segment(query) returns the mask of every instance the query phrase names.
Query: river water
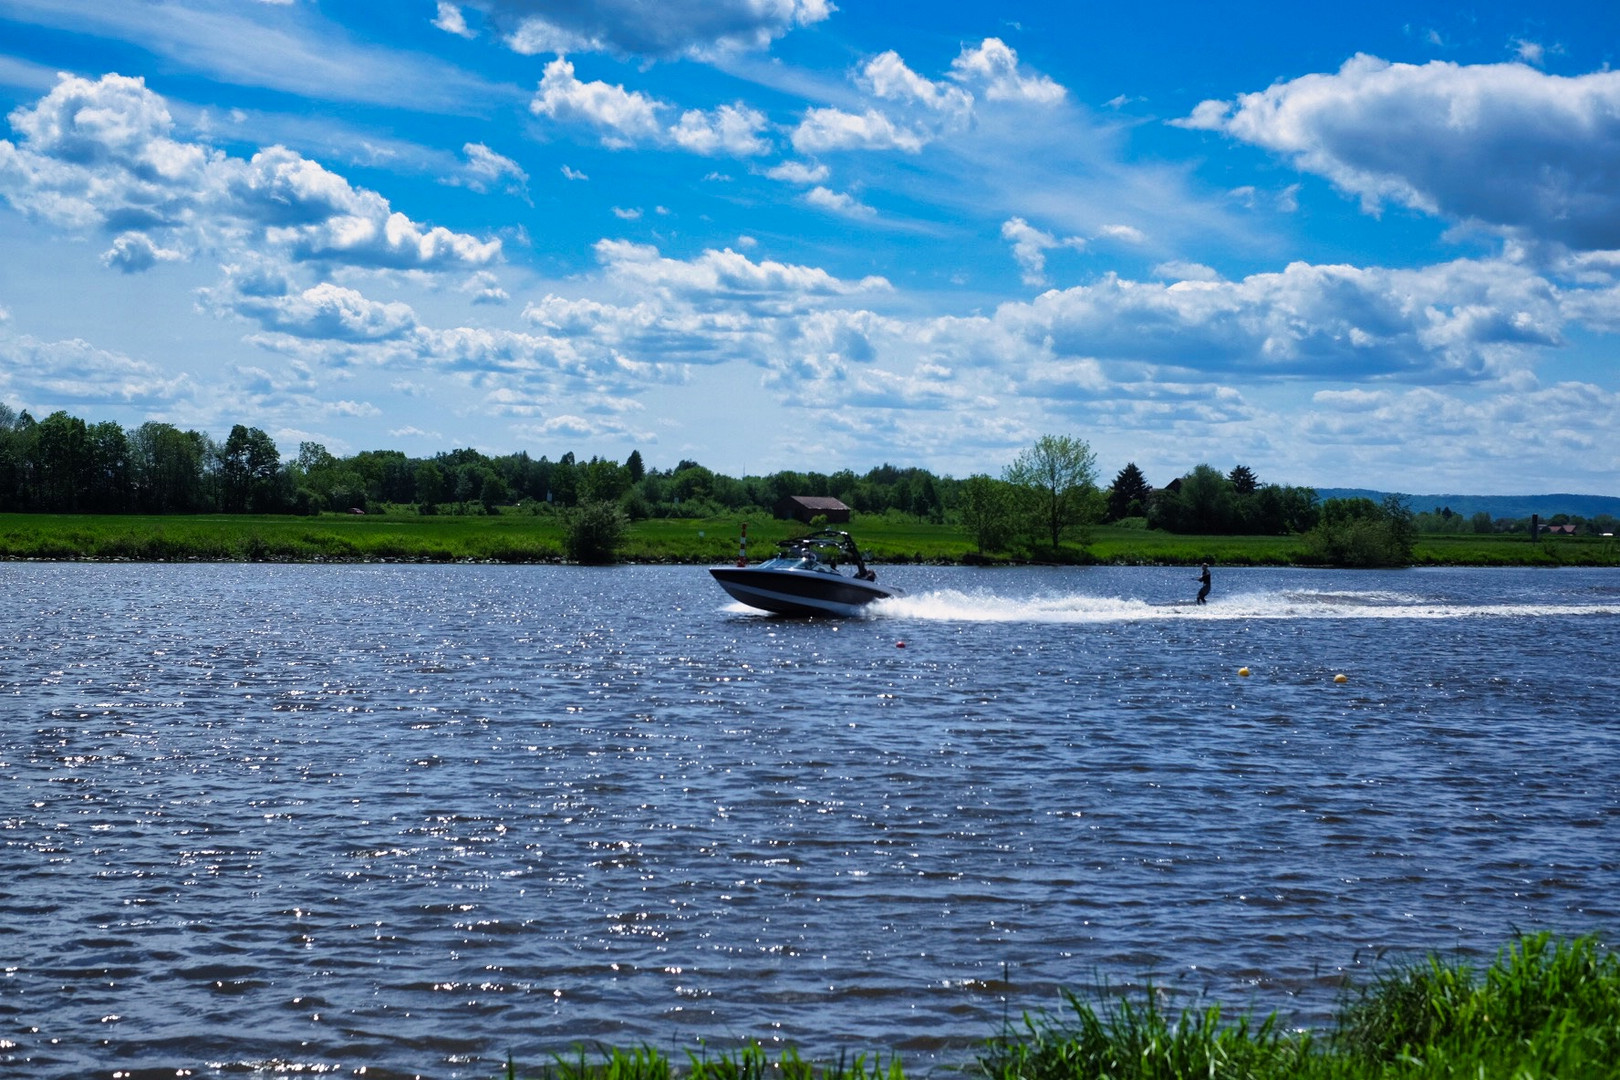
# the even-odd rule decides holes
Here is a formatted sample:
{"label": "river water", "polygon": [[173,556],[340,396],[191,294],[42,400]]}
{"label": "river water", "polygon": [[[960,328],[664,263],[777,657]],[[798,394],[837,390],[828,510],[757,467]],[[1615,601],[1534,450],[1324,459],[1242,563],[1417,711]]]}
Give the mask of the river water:
{"label": "river water", "polygon": [[1060,990],[1157,985],[1178,1005],[1219,1002],[1318,1024],[1382,962],[1430,949],[1487,959],[1518,930],[1620,931],[1620,572],[1420,569],[1393,573],[1217,569],[1211,604],[1192,607],[1193,570],[883,568],[910,595],[848,622],[774,619],[732,604],[700,568],[8,564],[0,567],[6,612],[0,635],[0,1073],[23,1076],[337,1075],[481,1077],[579,1045],[650,1046],[675,1056],[748,1038],[795,1043],[807,1056],[892,1050],[917,1074],[962,1063],[1010,1015],[1060,1008]]}

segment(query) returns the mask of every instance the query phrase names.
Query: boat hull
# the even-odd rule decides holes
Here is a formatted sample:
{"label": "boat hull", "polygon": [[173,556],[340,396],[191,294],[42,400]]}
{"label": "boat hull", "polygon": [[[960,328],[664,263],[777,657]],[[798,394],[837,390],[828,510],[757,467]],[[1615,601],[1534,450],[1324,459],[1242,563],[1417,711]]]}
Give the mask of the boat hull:
{"label": "boat hull", "polygon": [[710,567],[711,574],[726,592],[741,603],[777,614],[857,616],[872,602],[904,594],[901,590],[854,578],[812,571],[781,570],[741,567]]}

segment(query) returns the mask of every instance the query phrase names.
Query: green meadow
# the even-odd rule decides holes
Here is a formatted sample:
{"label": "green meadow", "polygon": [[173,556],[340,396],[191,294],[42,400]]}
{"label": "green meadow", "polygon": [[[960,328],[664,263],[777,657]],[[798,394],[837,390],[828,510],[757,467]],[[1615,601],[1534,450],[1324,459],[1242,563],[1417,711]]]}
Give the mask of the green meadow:
{"label": "green meadow", "polygon": [[[1544,934],[1524,937],[1504,948],[1486,969],[1438,956],[1390,969],[1365,988],[1348,992],[1330,1028],[1320,1031],[1290,1027],[1277,1015],[1228,1014],[1217,1004],[1175,1012],[1152,988],[1138,998],[1067,994],[1061,1012],[1012,1022],[982,1045],[975,1062],[960,1074],[990,1080],[1449,1080],[1612,1080],[1620,1070],[1620,961],[1595,938],[1558,939]],[[733,1052],[690,1054],[684,1063],[647,1048],[582,1050],[532,1068],[509,1063],[506,1078],[542,1077],[546,1080],[860,1080],[904,1080],[905,1070],[898,1057],[863,1054],[818,1064],[803,1060],[792,1048],[771,1056],[756,1044]]]}
{"label": "green meadow", "polygon": [[[382,561],[539,563],[563,561],[563,520],[554,514],[428,515],[404,510],[363,515],[325,514],[313,517],[270,515],[211,515],[181,516],[0,514],[0,559],[73,560],[310,562]],[[1198,536],[1119,526],[1101,526],[1091,529],[1087,543],[1066,542],[1057,561],[1125,565],[1304,565],[1310,562],[1299,536]],[[632,523],[619,554],[624,562],[702,564],[735,561],[741,524],[748,523],[749,555],[756,560],[772,551],[777,541],[804,531],[804,526],[762,516],[697,519],[650,519]],[[1545,537],[1537,544],[1522,534],[1420,536],[1413,557],[1417,565],[1525,566],[1620,566],[1620,549],[1613,538]],[[846,527],[875,561],[943,564],[1009,562],[1007,556],[978,557],[969,536],[957,526],[930,524],[896,514],[858,517]]]}

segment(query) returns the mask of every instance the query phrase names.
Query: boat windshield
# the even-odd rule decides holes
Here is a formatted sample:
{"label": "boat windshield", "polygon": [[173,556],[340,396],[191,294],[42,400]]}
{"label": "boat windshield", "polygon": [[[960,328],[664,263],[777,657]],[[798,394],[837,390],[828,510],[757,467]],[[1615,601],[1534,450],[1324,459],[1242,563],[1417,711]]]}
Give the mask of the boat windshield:
{"label": "boat windshield", "polygon": [[789,570],[793,569],[808,570],[833,571],[833,567],[809,554],[796,555],[792,554],[782,554],[767,560],[759,565],[759,569]]}
{"label": "boat windshield", "polygon": [[825,530],[807,536],[780,542],[780,553],[758,565],[762,569],[789,570],[805,570],[847,576],[840,571],[841,565],[851,568],[854,576],[866,580],[875,580],[875,574],[867,569],[859,551],[847,533]]}

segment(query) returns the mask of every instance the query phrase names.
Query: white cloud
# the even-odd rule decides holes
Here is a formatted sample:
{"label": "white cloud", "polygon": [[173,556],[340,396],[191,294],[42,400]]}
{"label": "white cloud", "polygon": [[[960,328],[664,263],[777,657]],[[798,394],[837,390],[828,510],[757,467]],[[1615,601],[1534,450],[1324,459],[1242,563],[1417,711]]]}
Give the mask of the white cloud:
{"label": "white cloud", "polygon": [[1513,43],[1515,47],[1515,54],[1517,59],[1524,63],[1539,67],[1545,60],[1546,50],[1543,44],[1526,39],[1516,39]]}
{"label": "white cloud", "polygon": [[474,304],[485,305],[503,305],[510,301],[510,295],[500,284],[499,280],[492,272],[480,271],[471,276],[459,286],[459,291],[471,295]]}
{"label": "white cloud", "polygon": [[38,104],[12,112],[13,127],[24,136],[20,144],[0,139],[0,195],[20,210],[73,231],[118,233],[107,264],[131,272],[163,259],[188,258],[200,250],[230,250],[262,244],[280,248],[295,258],[365,266],[431,270],[483,265],[498,259],[501,245],[439,227],[426,227],[393,210],[386,199],[281,146],[263,149],[247,161],[174,137],[174,125],[163,99],[146,88],[141,80],[109,75],[95,81],[65,76]]}
{"label": "white cloud", "polygon": [[181,261],[185,255],[178,250],[161,248],[155,245],[150,236],[137,232],[128,232],[116,237],[111,248],[102,255],[103,264],[126,273],[136,273],[149,269],[161,261]]}
{"label": "white cloud", "polygon": [[1045,269],[1045,252],[1058,247],[1084,248],[1084,239],[1077,237],[1071,237],[1060,240],[1051,234],[1030,225],[1021,217],[1013,217],[1002,224],[1001,231],[1002,238],[1012,244],[1014,258],[1022,270],[1022,279],[1026,285],[1039,286],[1047,284]]}
{"label": "white cloud", "polygon": [[97,347],[81,339],[44,342],[26,335],[17,337],[0,336],[0,400],[54,409],[84,403],[111,403],[128,404],[155,411],[165,410],[190,396],[196,383],[187,373],[166,371],[147,361]]}
{"label": "white cloud", "polygon": [[1620,72],[1604,71],[1576,77],[1551,76],[1520,64],[1465,65],[1436,61],[1417,67],[1358,54],[1333,74],[1307,75],[1228,102],[1204,101],[1180,125],[1220,132],[1289,157],[1300,169],[1324,176],[1375,212],[1386,200],[1456,220],[1484,224],[1526,239],[1552,241],[1581,251],[1620,248]]}
{"label": "white cloud", "polygon": [[1502,378],[1527,366],[1538,350],[1561,343],[1566,316],[1550,283],[1519,266],[1505,262],[1463,260],[1417,270],[1293,264],[1280,273],[1255,274],[1240,281],[1180,280],[1167,284],[1128,281],[1111,275],[1094,284],[1044,294],[1027,305],[1003,305],[997,320],[1033,340],[1046,341],[1057,355],[1089,356],[1199,371],[1233,371],[1252,379],[1307,375],[1319,378],[1460,381]]}
{"label": "white cloud", "polygon": [[918,75],[907,66],[897,53],[891,50],[881,54],[866,64],[857,80],[858,84],[877,98],[920,106],[929,111],[960,117],[970,112],[973,105],[973,95],[959,87],[943,82],[935,82]]}
{"label": "white cloud", "polygon": [[220,313],[230,313],[255,322],[268,331],[305,339],[357,343],[397,339],[415,330],[418,324],[413,310],[405,303],[373,301],[355,290],[326,282],[298,291],[289,289],[279,280],[270,289],[261,268],[226,267],[227,280],[218,287],[202,290],[199,297],[206,306]]}
{"label": "white cloud", "polygon": [[468,27],[462,10],[458,5],[447,0],[438,0],[436,16],[431,24],[448,33],[469,39],[475,36],[472,30]]}
{"label": "white cloud", "polygon": [[756,262],[730,249],[705,251],[693,260],[676,260],[662,256],[656,247],[604,239],[596,244],[597,255],[611,278],[640,287],[649,287],[692,300],[742,302],[799,307],[817,298],[888,292],[892,287],[885,278],[872,276],[856,281],[844,281],[819,268],[767,260]]}
{"label": "white cloud", "polygon": [[1047,76],[1031,72],[1021,64],[1015,51],[998,38],[986,38],[977,47],[965,47],[952,63],[952,78],[971,85],[980,85],[986,98],[993,101],[1019,102],[1041,105],[1055,105],[1066,98],[1066,89]]}
{"label": "white cloud", "polygon": [[1130,244],[1143,244],[1146,240],[1145,235],[1138,229],[1132,226],[1121,224],[1103,224],[1098,231],[1099,236]]}
{"label": "white cloud", "polygon": [[988,38],[978,46],[965,47],[952,63],[948,81],[933,81],[915,72],[891,49],[864,63],[854,79],[856,86],[878,102],[858,112],[836,107],[809,108],[790,136],[794,149],[806,154],[837,150],[901,151],[915,154],[932,141],[967,129],[975,122],[976,90],[991,102],[1049,106],[1062,102],[1067,92],[1047,77],[1028,72],[1019,62],[1015,52],[998,39]]}
{"label": "white cloud", "polygon": [[927,134],[900,126],[883,113],[869,108],[859,115],[831,107],[808,109],[790,137],[796,151],[807,154],[838,150],[899,150],[910,153],[918,153],[929,139]]}
{"label": "white cloud", "polygon": [[610,209],[614,215],[622,220],[632,221],[640,219],[643,213],[640,208],[625,208],[615,206]]}
{"label": "white cloud", "polygon": [[836,192],[818,184],[804,195],[806,202],[815,207],[848,217],[857,218],[865,218],[875,216],[876,210],[845,192]]}
{"label": "white cloud", "polygon": [[454,181],[475,191],[485,193],[496,188],[501,188],[510,194],[525,195],[529,176],[515,161],[497,153],[481,143],[467,143],[462,147],[467,163],[461,174]]}
{"label": "white cloud", "polygon": [[768,178],[788,183],[804,185],[819,184],[828,179],[830,172],[827,166],[820,164],[811,165],[797,161],[786,161],[765,171]]}
{"label": "white cloud", "polygon": [[679,122],[669,130],[669,136],[677,145],[691,152],[707,156],[722,154],[739,157],[760,155],[772,152],[772,144],[758,134],[768,125],[764,114],[740,104],[723,105],[713,111],[688,110],[682,114]]}
{"label": "white cloud", "polygon": [[580,82],[570,61],[559,57],[548,64],[530,108],[535,115],[543,115],[559,123],[584,125],[596,129],[604,146],[618,150],[639,145],[673,146],[702,155],[754,156],[770,152],[773,145],[759,134],[769,123],[763,114],[740,103],[724,105],[710,111],[691,109],[683,111],[675,124],[666,127],[661,117],[675,107],[639,92],[600,81]]}
{"label": "white cloud", "polygon": [[[1604,436],[1620,406],[1620,394],[1588,383],[1563,382],[1548,386],[1466,397],[1440,388],[1417,388],[1400,391],[1326,390],[1313,395],[1310,408],[1291,423],[1323,469],[1333,458],[1354,460],[1358,469],[1386,470],[1392,475],[1408,476],[1419,461],[1427,477],[1476,477],[1483,464],[1501,490],[1543,485],[1551,462],[1580,460],[1589,476],[1599,477],[1620,468],[1620,451]],[[1445,491],[1449,480],[1427,481]],[[1559,475],[1567,477],[1569,469],[1553,466]]]}
{"label": "white cloud", "polygon": [[657,114],[664,106],[648,96],[600,81],[584,83],[576,79],[574,65],[561,56],[546,65],[538,92],[530,106],[532,112],[563,123],[581,123],[598,129],[604,145],[616,148],[628,147],[638,142],[660,140],[664,134]]}
{"label": "white cloud", "polygon": [[497,24],[509,27],[511,47],[523,53],[589,51],[605,51],[651,57],[711,56],[717,53],[764,48],[796,27],[812,25],[828,18],[834,9],[829,0],[595,0],[591,3],[572,3],[565,0],[468,0],[468,5],[484,9]]}
{"label": "white cloud", "polygon": [[589,179],[588,175],[567,165],[563,165],[560,170],[565,178],[574,181],[586,181]]}
{"label": "white cloud", "polygon": [[1157,278],[1174,281],[1198,281],[1211,282],[1221,280],[1221,275],[1212,268],[1196,262],[1170,261],[1153,267],[1153,275]]}

